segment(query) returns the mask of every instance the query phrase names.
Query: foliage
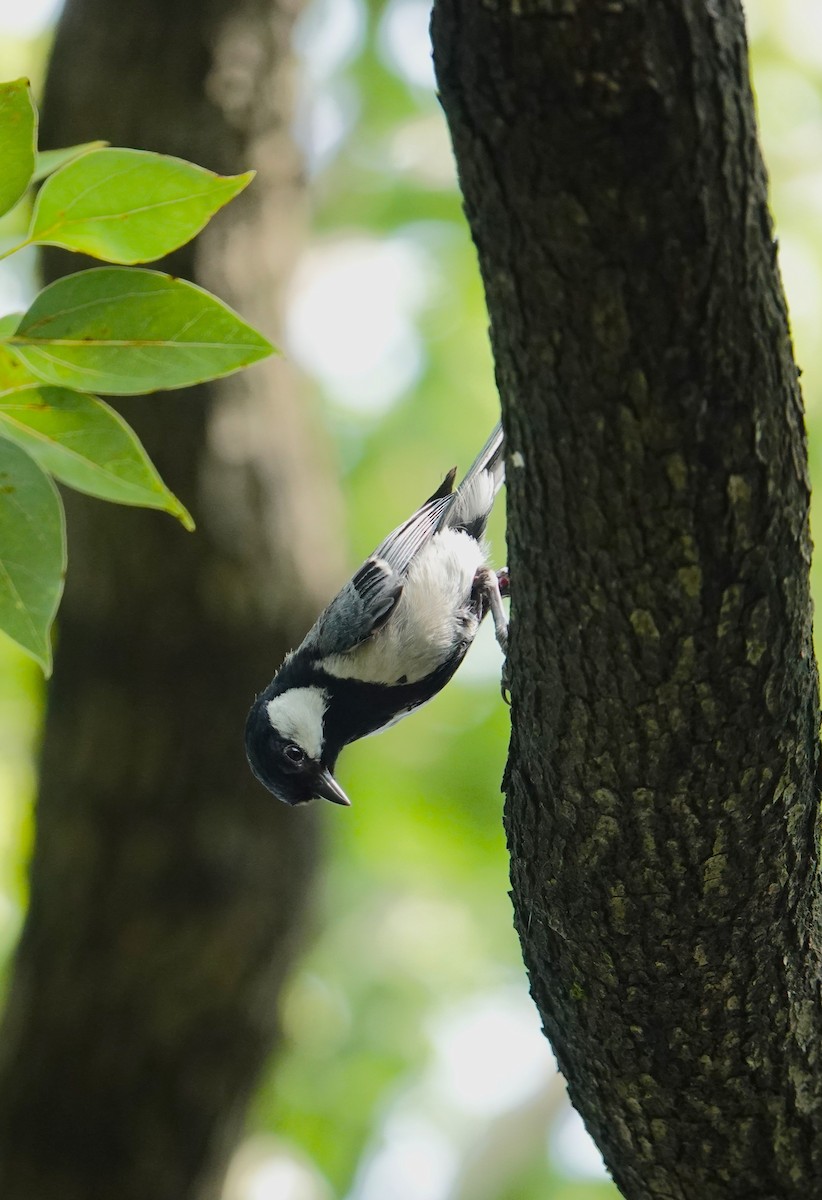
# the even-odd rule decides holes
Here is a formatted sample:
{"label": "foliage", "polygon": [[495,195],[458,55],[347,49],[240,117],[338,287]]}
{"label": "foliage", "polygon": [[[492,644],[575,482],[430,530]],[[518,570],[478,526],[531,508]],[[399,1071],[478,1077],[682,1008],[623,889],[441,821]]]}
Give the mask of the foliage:
{"label": "foliage", "polygon": [[225,178],[183,160],[132,149],[110,148],[98,142],[37,154],[37,111],[26,79],[0,84],[0,217],[14,209],[33,185],[41,181],[26,237],[0,255],[4,258],[31,245],[53,245],[125,266],[95,268],[64,277],[40,292],[24,313],[0,317],[0,627],[49,672],[51,663],[50,628],[59,603],[66,564],[65,526],[61,499],[52,479],[105,500],[164,509],[192,530],[191,515],[163,483],[133,431],[97,394],[130,395],[185,387],[233,372],[271,353],[271,344],[222,303],[195,285],[159,272],[129,266],[156,260],[192,239],[216,212],[250,183],[253,172]]}

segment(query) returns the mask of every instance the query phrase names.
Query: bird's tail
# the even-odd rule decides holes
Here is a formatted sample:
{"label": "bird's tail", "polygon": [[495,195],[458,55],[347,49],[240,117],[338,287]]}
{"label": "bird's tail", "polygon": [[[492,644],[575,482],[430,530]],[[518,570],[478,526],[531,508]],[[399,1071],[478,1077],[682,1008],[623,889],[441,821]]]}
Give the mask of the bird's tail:
{"label": "bird's tail", "polygon": [[504,481],[505,470],[504,465],[504,436],[501,423],[497,423],[477,458],[458,487],[458,492],[462,492],[475,476],[484,471],[490,472],[494,480],[494,496],[498,492]]}
{"label": "bird's tail", "polygon": [[476,459],[453,494],[453,502],[443,514],[442,526],[464,530],[477,539],[483,535],[495,498],[504,480],[504,436],[501,424],[497,424]]}

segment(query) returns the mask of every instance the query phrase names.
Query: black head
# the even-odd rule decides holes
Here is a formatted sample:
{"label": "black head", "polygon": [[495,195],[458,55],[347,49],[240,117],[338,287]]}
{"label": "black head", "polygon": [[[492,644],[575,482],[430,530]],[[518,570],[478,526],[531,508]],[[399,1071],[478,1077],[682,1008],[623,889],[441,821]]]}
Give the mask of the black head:
{"label": "black head", "polygon": [[[288,692],[276,698],[276,708],[272,711],[270,693],[263,693],[253,704],[246,723],[245,737],[247,758],[254,776],[279,800],[292,806],[302,804],[316,798],[323,798],[340,805],[350,805],[349,800],[327,767],[322,764],[321,721],[319,717],[320,736],[311,728],[304,728],[306,705],[295,701],[293,716],[288,711]],[[286,733],[277,728],[273,721],[279,721]]]}

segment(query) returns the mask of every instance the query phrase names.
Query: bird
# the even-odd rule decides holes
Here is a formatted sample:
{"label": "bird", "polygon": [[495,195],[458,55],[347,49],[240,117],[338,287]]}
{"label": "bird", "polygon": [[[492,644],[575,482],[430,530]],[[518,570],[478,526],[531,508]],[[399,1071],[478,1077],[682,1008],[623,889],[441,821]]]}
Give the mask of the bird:
{"label": "bird", "polygon": [[452,468],[428,500],[385,538],[321,614],[300,645],[289,653],[267,687],[253,701],[245,727],[246,754],[253,775],[277,798],[292,807],[319,798],[347,807],[351,802],[333,774],[341,749],[355,740],[386,729],[434,697],[446,685],[461,664],[485,616],[491,612],[498,644],[507,653],[508,622],[502,600],[510,594],[507,568],[497,571],[488,565],[484,533],[495,498],[504,480],[504,434],[499,423],[455,490],[456,468]]}

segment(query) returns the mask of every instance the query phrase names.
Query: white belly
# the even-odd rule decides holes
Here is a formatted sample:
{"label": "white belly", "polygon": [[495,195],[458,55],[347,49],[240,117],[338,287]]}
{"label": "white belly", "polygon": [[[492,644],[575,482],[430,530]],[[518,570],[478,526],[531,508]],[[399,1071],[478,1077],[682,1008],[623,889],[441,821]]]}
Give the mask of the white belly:
{"label": "white belly", "polygon": [[472,641],[479,621],[468,609],[474,577],[478,569],[486,563],[485,549],[474,538],[462,531],[447,529],[434,535],[412,561],[399,601],[384,626],[363,644],[347,654],[330,656],[322,663],[326,671],[338,677],[356,677],[368,682],[393,684],[403,680],[411,684],[428,675],[444,662],[459,641]]}

